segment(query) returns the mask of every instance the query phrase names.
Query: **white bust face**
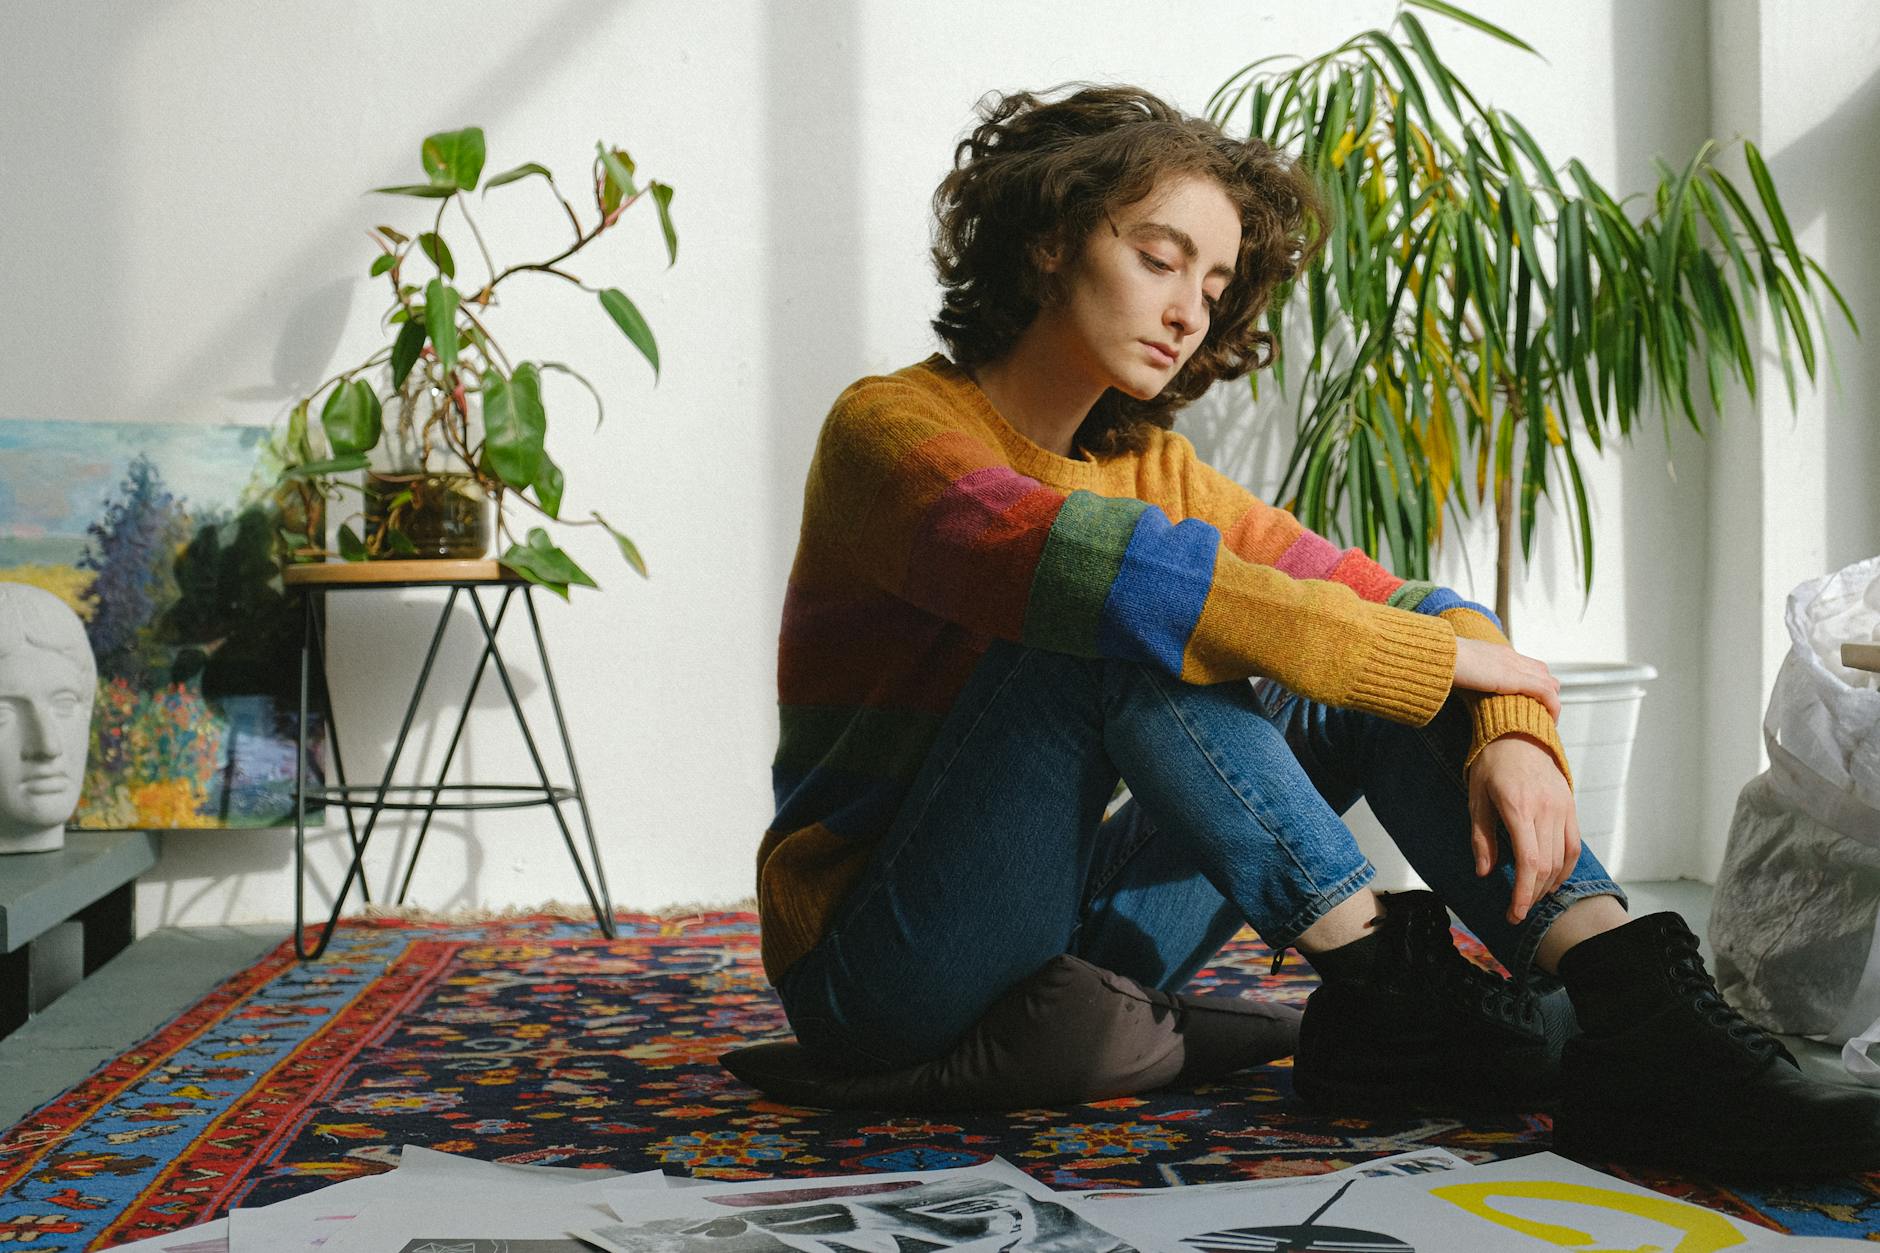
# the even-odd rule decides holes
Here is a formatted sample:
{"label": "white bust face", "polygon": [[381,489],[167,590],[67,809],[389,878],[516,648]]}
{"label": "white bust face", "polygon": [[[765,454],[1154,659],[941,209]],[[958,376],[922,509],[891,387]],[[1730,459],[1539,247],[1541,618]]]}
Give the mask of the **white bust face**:
{"label": "white bust face", "polygon": [[72,652],[74,644],[83,650],[84,630],[76,615],[50,594],[22,585],[0,585],[0,851],[57,846],[59,834],[78,803],[84,777],[95,676],[88,651]]}

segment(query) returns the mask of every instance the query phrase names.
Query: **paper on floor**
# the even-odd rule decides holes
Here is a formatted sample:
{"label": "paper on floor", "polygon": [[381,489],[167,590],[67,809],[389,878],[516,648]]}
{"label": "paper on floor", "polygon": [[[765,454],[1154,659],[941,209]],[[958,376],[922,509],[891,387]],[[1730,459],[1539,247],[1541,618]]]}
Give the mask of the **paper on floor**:
{"label": "paper on floor", "polygon": [[1676,1250],[1680,1253],[1812,1247],[1857,1247],[1850,1241],[1801,1241],[1607,1176],[1550,1153],[1538,1154],[1431,1173],[1371,1179],[1348,1171],[1279,1188],[1254,1189],[1212,1186],[1147,1190],[1126,1200],[1071,1197],[1072,1208],[1149,1253],[1208,1253],[1317,1247],[1372,1250],[1376,1253],[1520,1253],[1571,1248]]}
{"label": "paper on floor", "polygon": [[227,1253],[300,1253],[304,1250],[341,1248],[334,1238],[374,1201],[397,1207],[409,1200],[426,1210],[446,1192],[465,1207],[459,1216],[473,1213],[489,1199],[497,1204],[522,1193],[530,1196],[572,1185],[594,1187],[602,1183],[616,1186],[633,1177],[611,1169],[596,1170],[505,1164],[434,1151],[420,1146],[404,1146],[395,1170],[333,1184],[268,1206],[236,1209],[228,1217]]}
{"label": "paper on floor", "polygon": [[951,1170],[773,1181],[757,1186],[733,1184],[615,1194],[622,1221],[575,1230],[579,1237],[610,1253],[671,1252],[737,1249],[738,1253],[785,1253],[789,1250],[844,1250],[850,1253],[896,1253],[905,1248],[1020,1251],[1049,1249],[1057,1253],[1129,1253],[1130,1245],[1086,1221],[1061,1202],[1064,1198],[1004,1161]]}

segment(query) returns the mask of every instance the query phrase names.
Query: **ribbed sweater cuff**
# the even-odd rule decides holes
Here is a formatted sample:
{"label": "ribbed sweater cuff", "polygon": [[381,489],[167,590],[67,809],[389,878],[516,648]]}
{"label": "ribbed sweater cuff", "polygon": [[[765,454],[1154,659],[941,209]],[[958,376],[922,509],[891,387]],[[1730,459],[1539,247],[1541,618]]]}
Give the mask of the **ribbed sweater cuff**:
{"label": "ribbed sweater cuff", "polygon": [[1492,695],[1473,701],[1474,736],[1467,760],[1470,766],[1488,744],[1501,736],[1518,733],[1530,736],[1546,746],[1571,788],[1572,774],[1555,723],[1543,705],[1529,697],[1517,695]]}
{"label": "ribbed sweater cuff", "polygon": [[1353,680],[1348,706],[1412,725],[1429,723],[1448,697],[1454,676],[1456,644],[1452,626],[1439,618],[1395,609],[1382,609],[1375,618],[1376,634],[1369,656],[1362,661]]}

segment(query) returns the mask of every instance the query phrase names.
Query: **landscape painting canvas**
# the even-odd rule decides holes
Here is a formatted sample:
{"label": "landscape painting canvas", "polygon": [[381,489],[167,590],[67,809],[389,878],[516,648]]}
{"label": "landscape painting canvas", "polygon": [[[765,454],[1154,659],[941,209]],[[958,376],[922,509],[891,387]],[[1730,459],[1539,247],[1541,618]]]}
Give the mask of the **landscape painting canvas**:
{"label": "landscape painting canvas", "polygon": [[31,583],[57,594],[83,618],[97,663],[99,680],[83,794],[72,827],[96,828],[267,827],[292,820],[300,614],[279,581],[280,532],[266,430],[252,427],[0,420],[0,581]]}

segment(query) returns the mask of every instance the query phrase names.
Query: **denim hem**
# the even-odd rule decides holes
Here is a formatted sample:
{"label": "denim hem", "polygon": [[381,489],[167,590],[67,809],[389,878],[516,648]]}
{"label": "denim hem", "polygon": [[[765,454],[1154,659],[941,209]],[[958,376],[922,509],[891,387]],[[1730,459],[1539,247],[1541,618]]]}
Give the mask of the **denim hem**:
{"label": "denim hem", "polygon": [[1367,860],[1335,885],[1318,893],[1276,933],[1261,932],[1261,938],[1276,954],[1293,947],[1301,934],[1343,901],[1372,882],[1376,875],[1375,867]]}
{"label": "denim hem", "polygon": [[1616,897],[1622,907],[1629,907],[1628,898],[1618,884],[1609,878],[1592,878],[1581,880],[1570,880],[1534,907],[1522,931],[1511,975],[1520,980],[1534,965],[1535,955],[1547,932],[1563,912],[1576,901],[1598,895],[1608,895]]}

